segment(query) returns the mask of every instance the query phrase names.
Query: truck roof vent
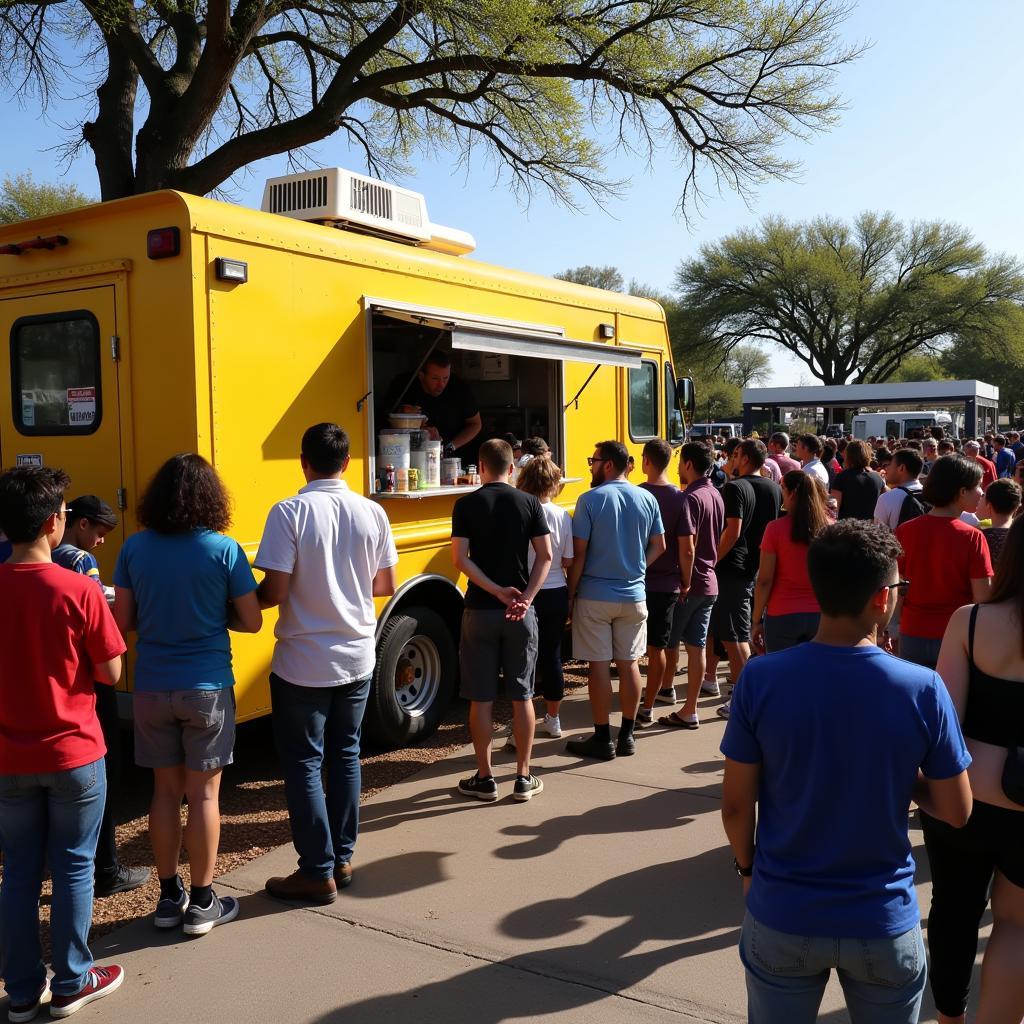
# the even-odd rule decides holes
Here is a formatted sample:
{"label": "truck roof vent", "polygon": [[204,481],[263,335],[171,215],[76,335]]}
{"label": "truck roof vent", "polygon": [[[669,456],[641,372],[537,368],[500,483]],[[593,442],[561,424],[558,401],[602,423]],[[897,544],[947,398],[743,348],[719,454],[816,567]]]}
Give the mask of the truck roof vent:
{"label": "truck roof vent", "polygon": [[475,250],[475,241],[470,233],[430,223],[425,198],[421,193],[383,182],[340,168],[331,168],[273,178],[266,181],[261,210],[297,219],[375,235],[453,255],[461,255]]}

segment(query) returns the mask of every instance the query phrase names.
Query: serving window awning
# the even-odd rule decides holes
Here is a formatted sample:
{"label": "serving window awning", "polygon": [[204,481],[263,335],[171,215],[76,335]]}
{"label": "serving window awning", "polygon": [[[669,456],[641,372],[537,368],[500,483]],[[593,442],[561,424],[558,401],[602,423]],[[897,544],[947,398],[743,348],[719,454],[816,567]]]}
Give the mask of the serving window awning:
{"label": "serving window awning", "polygon": [[488,318],[445,310],[420,308],[367,299],[367,305],[376,313],[401,321],[451,332],[451,349],[511,355],[522,357],[640,369],[642,352],[626,347],[566,338],[561,327]]}

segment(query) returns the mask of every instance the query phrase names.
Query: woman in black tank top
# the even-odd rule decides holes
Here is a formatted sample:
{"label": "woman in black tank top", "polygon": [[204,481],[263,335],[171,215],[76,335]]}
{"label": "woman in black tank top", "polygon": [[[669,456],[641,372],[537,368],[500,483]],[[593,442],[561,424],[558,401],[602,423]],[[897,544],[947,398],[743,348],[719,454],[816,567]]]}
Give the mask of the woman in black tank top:
{"label": "woman in black tank top", "polygon": [[993,927],[985,952],[977,1024],[1019,1024],[1024,1016],[1024,801],[1024,641],[1024,520],[1017,520],[1009,531],[988,605],[966,605],[955,612],[945,634],[937,667],[957,708],[973,762],[969,771],[975,806],[968,824],[958,831],[920,812],[934,885],[928,923],[932,989],[940,1024],[963,1021],[977,948],[979,923],[991,895]]}

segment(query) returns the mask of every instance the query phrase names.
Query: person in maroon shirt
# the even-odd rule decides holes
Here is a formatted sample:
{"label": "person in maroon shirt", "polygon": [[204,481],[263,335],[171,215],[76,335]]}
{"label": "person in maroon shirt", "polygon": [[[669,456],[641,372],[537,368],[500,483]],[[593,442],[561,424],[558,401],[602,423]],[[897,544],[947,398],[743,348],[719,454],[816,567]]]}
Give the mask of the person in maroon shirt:
{"label": "person in maroon shirt", "polygon": [[[92,916],[95,854],[105,799],[104,741],[96,712],[95,680],[113,686],[119,679],[125,646],[102,593],[93,580],[54,565],[51,555],[63,537],[66,520],[64,494],[70,479],[59,469],[21,466],[0,476],[0,522],[12,545],[12,554],[0,570],[0,728],[0,843],[4,872],[0,893],[0,971],[10,1000],[8,1019],[27,1022],[35,1016],[50,984],[50,1017],[66,1017],[84,1005],[113,992],[125,979],[121,966],[94,967],[87,943]],[[42,956],[38,912],[45,865],[52,875],[51,932],[53,979],[49,984]]]}

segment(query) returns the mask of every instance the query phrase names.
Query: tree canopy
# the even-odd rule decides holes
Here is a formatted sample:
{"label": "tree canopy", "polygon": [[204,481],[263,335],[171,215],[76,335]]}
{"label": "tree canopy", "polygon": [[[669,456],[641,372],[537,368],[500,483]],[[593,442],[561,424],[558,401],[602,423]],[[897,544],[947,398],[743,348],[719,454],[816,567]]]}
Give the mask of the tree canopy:
{"label": "tree canopy", "polygon": [[622,274],[613,266],[600,266],[584,265],[579,267],[571,268],[553,275],[557,279],[577,284],[585,285],[611,291],[624,291],[625,284]]}
{"label": "tree canopy", "polygon": [[48,101],[89,81],[97,90],[93,117],[73,130],[70,145],[92,148],[103,200],[166,187],[206,195],[253,161],[280,153],[297,154],[339,132],[362,154],[371,173],[399,175],[424,151],[450,154],[454,165],[481,150],[524,196],[540,186],[570,204],[586,193],[599,199],[623,187],[606,174],[603,153],[591,130],[642,156],[673,148],[682,168],[681,203],[685,212],[707,187],[726,186],[746,194],[766,179],[792,174],[795,165],[779,154],[782,142],[831,127],[841,105],[833,89],[836,71],[864,48],[843,41],[838,33],[851,8],[849,0],[537,0],[5,0],[0,6],[0,82],[20,95]]}
{"label": "tree canopy", "polygon": [[691,344],[726,350],[754,340],[771,342],[796,355],[823,384],[887,381],[909,355],[924,346],[939,346],[964,337],[998,338],[1006,327],[1008,312],[1024,300],[1024,268],[1009,256],[991,256],[961,227],[936,221],[904,225],[888,214],[863,213],[851,225],[829,217],[800,224],[767,217],[756,229],[744,230],[702,247],[697,257],[681,263],[675,283],[686,311],[686,334]]}
{"label": "tree canopy", "polygon": [[0,224],[7,224],[65,211],[94,203],[94,199],[86,195],[75,186],[36,182],[30,172],[14,176],[7,175],[0,186]]}

